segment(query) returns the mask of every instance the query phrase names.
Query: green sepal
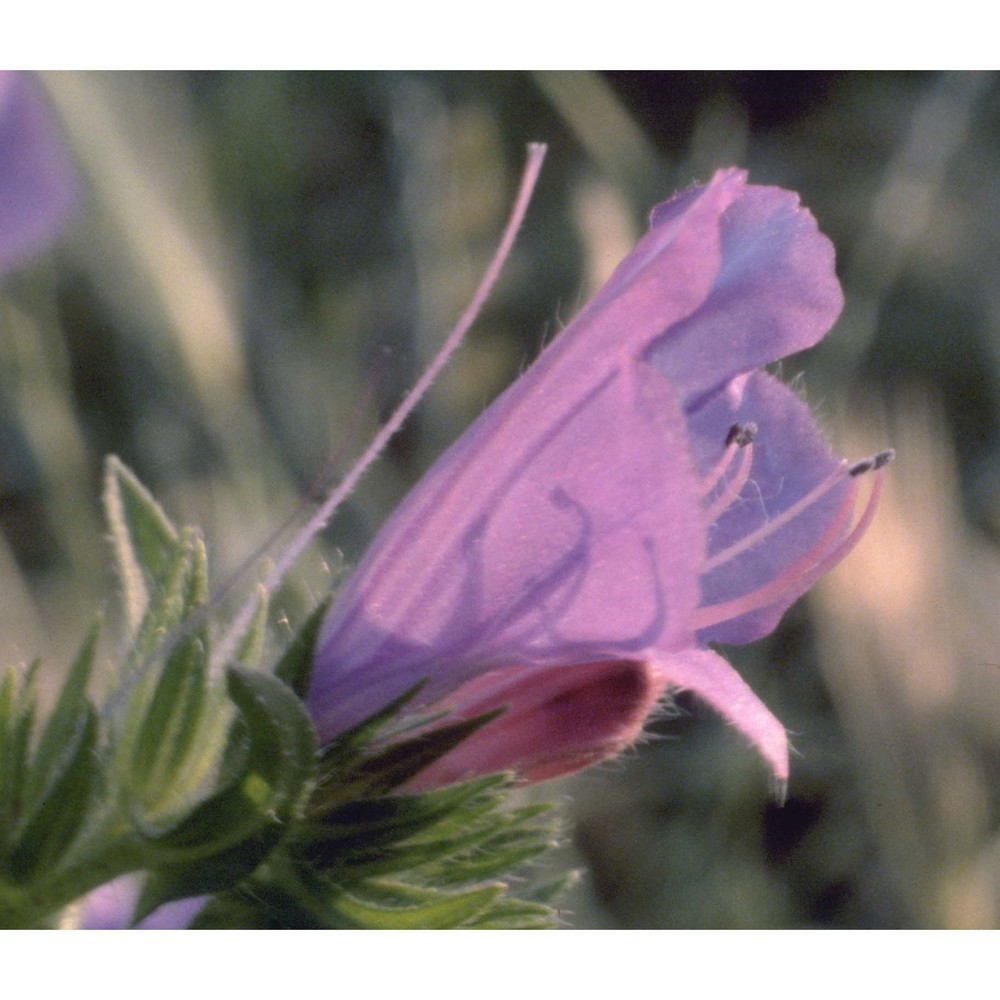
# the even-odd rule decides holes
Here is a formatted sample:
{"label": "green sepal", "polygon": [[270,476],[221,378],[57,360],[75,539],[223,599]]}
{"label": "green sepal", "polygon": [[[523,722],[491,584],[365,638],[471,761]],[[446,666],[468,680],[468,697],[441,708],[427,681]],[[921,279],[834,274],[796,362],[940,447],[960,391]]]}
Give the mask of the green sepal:
{"label": "green sepal", "polygon": [[234,927],[261,929],[448,929],[468,926],[478,918],[486,918],[498,902],[502,902],[506,887],[500,883],[476,886],[461,892],[446,893],[405,883],[385,880],[367,882],[348,891],[305,874],[303,883],[296,887],[283,882],[254,880],[252,890],[229,893],[210,902],[199,914],[192,926],[199,929]]}
{"label": "green sepal", "polygon": [[31,735],[35,709],[35,679],[41,662],[36,660],[24,671],[11,667],[6,670],[0,683],[0,851],[6,856],[9,852],[10,836],[20,817],[23,805],[23,788],[27,777]]}
{"label": "green sepal", "polygon": [[463,824],[493,808],[493,798],[482,794],[506,783],[505,775],[493,775],[417,795],[389,795],[373,799],[360,799],[343,804],[320,815],[309,811],[313,821],[303,825],[291,848],[297,858],[322,868],[351,872],[353,876],[360,877],[376,871],[393,846],[419,834],[449,817],[461,808]]}
{"label": "green sepal", "polygon": [[554,903],[580,881],[581,874],[579,869],[572,869],[559,876],[535,885],[524,893],[524,898],[528,901],[544,905],[550,905]]}
{"label": "green sepal", "polygon": [[344,773],[358,761],[363,760],[368,747],[417,695],[427,682],[423,680],[414,685],[383,708],[354,726],[340,733],[322,748],[320,754],[320,784],[324,783],[328,776],[335,779]]}
{"label": "green sepal", "polygon": [[465,929],[498,930],[513,930],[550,929],[553,925],[553,910],[548,906],[522,899],[498,899],[489,909],[475,916],[462,925]]}
{"label": "green sepal", "polygon": [[486,814],[477,822],[443,823],[432,829],[426,836],[415,838],[409,848],[423,848],[428,852],[437,847],[437,855],[422,866],[423,877],[431,884],[443,889],[501,877],[553,847],[556,834],[548,806],[527,806],[504,814],[502,823],[498,823],[495,813]]}
{"label": "green sepal", "polygon": [[75,837],[86,817],[97,779],[95,749],[97,729],[97,720],[95,710],[88,704],[75,723],[52,774],[44,795],[34,801],[32,811],[26,815],[14,834],[15,845],[6,865],[11,881],[26,881],[36,874],[54,866]]}
{"label": "green sepal", "polygon": [[504,713],[505,708],[499,708],[482,715],[437,727],[405,740],[394,741],[383,750],[366,755],[346,774],[340,776],[337,789],[353,798],[373,797],[385,794],[399,787],[454,749],[481,728]]}
{"label": "green sepal", "polygon": [[274,670],[274,675],[285,683],[302,699],[306,696],[314,660],[314,654],[317,637],[331,601],[333,597],[326,597],[309,615],[279,660]]}
{"label": "green sepal", "polygon": [[492,775],[428,792],[367,797],[318,809],[315,797],[303,818],[292,825],[282,843],[245,881],[212,899],[197,917],[194,926],[271,928],[552,927],[558,920],[544,899],[510,897],[507,883],[512,871],[551,848],[556,834],[546,806],[505,809],[504,794],[510,779],[504,775]]}
{"label": "green sepal", "polygon": [[150,595],[146,611],[135,633],[124,678],[136,675],[148,676],[156,662],[161,662],[170,645],[186,637],[198,636],[207,643],[207,618],[204,613],[208,592],[207,557],[203,540],[194,529],[186,528],[180,533],[178,546],[155,590]]}
{"label": "green sepal", "polygon": [[154,840],[157,850],[163,854],[165,863],[156,866],[147,880],[135,915],[136,922],[165,902],[229,887],[257,867],[286,832],[301,808],[315,764],[315,741],[309,719],[296,696],[278,679],[233,665],[227,672],[227,690],[237,712],[232,745],[242,752],[243,765],[236,780],[193,810],[184,820]]}
{"label": "green sepal", "polygon": [[332,904],[339,913],[357,926],[370,929],[450,929],[469,925],[478,917],[489,912],[506,890],[506,885],[499,883],[481,886],[460,893],[446,893],[396,882],[369,882],[365,884],[363,896],[354,891],[340,895]]}
{"label": "green sepal", "polygon": [[245,632],[239,642],[233,658],[236,662],[249,667],[256,666],[260,662],[264,649],[267,630],[267,617],[269,605],[269,596],[266,587],[262,584],[258,584],[256,590],[256,602],[253,616]]}
{"label": "green sepal", "polygon": [[309,810],[318,815],[345,802],[384,795],[399,787],[453,749],[483,726],[503,714],[504,707],[472,718],[430,728],[436,718],[444,718],[445,714],[416,721],[409,728],[419,730],[417,735],[405,738],[398,732],[380,749],[374,749],[381,734],[416,696],[426,683],[422,681],[405,692],[380,711],[338,735],[323,748],[320,755],[317,785]]}
{"label": "green sepal", "polygon": [[152,594],[158,589],[177,553],[178,547],[178,533],[164,511],[130,469],[115,456],[109,456],[106,462],[103,505],[110,532],[117,570],[122,586],[126,620],[130,633],[135,634],[146,612]]}
{"label": "green sepal", "polygon": [[16,795],[13,811],[5,810],[6,842],[4,865],[10,878],[15,881],[27,880],[38,870],[55,864],[72,841],[87,817],[91,796],[96,786],[98,762],[94,754],[98,730],[96,713],[86,696],[86,687],[93,670],[100,628],[100,620],[91,629],[66,677],[29,759],[30,731],[34,713],[33,696],[35,669],[29,673],[23,690],[22,713],[11,763],[16,763],[17,774],[9,774]]}
{"label": "green sepal", "polygon": [[34,753],[25,788],[25,800],[29,805],[39,798],[46,798],[51,794],[50,790],[66,766],[66,751],[80,727],[81,717],[86,715],[90,707],[86,694],[86,688],[93,671],[101,625],[99,618],[92,627],[64,681],[57,699],[43,729]]}
{"label": "green sepal", "polygon": [[158,674],[152,670],[143,687],[152,687],[151,693],[136,690],[133,717],[142,717],[131,729],[128,758],[120,770],[122,783],[127,787],[130,819],[144,836],[154,838],[170,830],[187,817],[196,805],[213,795],[225,773],[224,750],[232,714],[219,693],[209,689],[207,653],[200,639],[189,637],[180,641],[171,651]]}

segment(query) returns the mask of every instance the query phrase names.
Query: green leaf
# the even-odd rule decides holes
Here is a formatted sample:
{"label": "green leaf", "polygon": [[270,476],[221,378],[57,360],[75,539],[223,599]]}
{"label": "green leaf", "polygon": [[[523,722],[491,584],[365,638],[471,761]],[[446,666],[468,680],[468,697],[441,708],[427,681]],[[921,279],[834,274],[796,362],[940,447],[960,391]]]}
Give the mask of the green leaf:
{"label": "green leaf", "polygon": [[6,867],[12,880],[25,880],[41,869],[55,865],[88,816],[88,806],[98,778],[98,762],[95,756],[97,729],[96,714],[85,694],[94,663],[100,626],[99,620],[92,628],[66,677],[29,761],[29,746],[33,699],[33,674],[27,678],[20,700],[22,717],[15,743],[8,747],[13,753],[2,753],[7,762],[0,767],[5,786],[10,782],[12,809],[5,808]]}
{"label": "green leaf", "polygon": [[303,807],[306,788],[314,773],[316,745],[311,722],[301,702],[286,685],[272,676],[237,666],[230,666],[227,675],[228,691],[247,727],[250,744],[248,767],[243,783],[248,796],[255,801],[261,813],[277,823],[285,823]]}
{"label": "green leaf", "polygon": [[200,911],[192,926],[197,929],[239,928],[244,929],[322,929],[354,927],[354,923],[341,917],[329,902],[332,890],[331,884],[311,871],[294,872],[281,862],[275,865],[273,857],[259,867],[249,879],[231,891],[217,895]]}
{"label": "green leaf", "polygon": [[127,624],[131,633],[136,632],[149,604],[150,596],[164,577],[177,552],[178,537],[176,530],[159,505],[131,471],[116,456],[110,456],[106,463],[103,502],[112,542],[117,569],[122,585]]}

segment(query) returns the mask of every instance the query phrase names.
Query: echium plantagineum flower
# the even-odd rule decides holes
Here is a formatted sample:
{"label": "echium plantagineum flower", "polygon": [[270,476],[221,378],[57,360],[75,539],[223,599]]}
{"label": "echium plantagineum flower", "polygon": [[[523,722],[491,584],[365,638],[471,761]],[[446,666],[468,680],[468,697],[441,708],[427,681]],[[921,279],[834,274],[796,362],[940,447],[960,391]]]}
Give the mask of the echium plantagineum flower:
{"label": "echium plantagineum flower", "polygon": [[69,155],[50,111],[34,80],[22,73],[0,70],[0,275],[11,270],[42,249],[53,239],[68,215],[76,199],[76,181]]}
{"label": "echium plantagineum flower", "polygon": [[328,740],[423,681],[412,710],[470,717],[504,705],[508,710],[417,777],[410,787],[424,788],[508,768],[528,782],[565,774],[617,753],[635,741],[655,703],[672,687],[688,689],[709,703],[757,746],[782,787],[789,775],[786,730],[710,643],[747,643],[771,632],[788,606],[852,548],[875,512],[878,478],[857,520],[858,473],[885,464],[890,452],[851,466],[830,452],[803,401],[759,367],[819,342],[843,308],[832,246],[791,191],[747,184],[746,173],[730,168],[653,209],[650,230],[588,305],[441,457],[388,520],[329,611],[320,634],[308,701],[321,740]]}

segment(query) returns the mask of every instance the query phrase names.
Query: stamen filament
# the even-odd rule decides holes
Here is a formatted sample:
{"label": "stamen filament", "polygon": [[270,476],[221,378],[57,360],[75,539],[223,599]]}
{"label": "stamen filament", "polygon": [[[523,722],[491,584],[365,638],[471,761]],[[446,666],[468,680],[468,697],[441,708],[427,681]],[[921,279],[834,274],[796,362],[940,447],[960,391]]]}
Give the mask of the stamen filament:
{"label": "stamen filament", "polygon": [[786,597],[790,591],[804,592],[821,576],[838,563],[855,544],[866,529],[874,516],[881,489],[881,476],[877,475],[864,511],[853,529],[838,542],[829,547],[841,535],[853,509],[858,487],[853,482],[849,491],[829,526],[814,546],[779,576],[765,585],[738,598],[697,609],[692,618],[692,629],[697,632],[718,624],[767,607]]}
{"label": "stamen filament", "polygon": [[709,525],[715,522],[732,504],[739,496],[749,477],[752,464],[753,444],[748,444],[740,449],[739,464],[734,476],[730,479],[723,490],[704,511],[703,516],[705,523]]}
{"label": "stamen filament", "polygon": [[740,424],[732,425],[727,435],[723,452],[716,464],[702,480],[700,496],[703,500],[712,493],[731,464],[735,451],[751,444],[757,430],[756,423]]}
{"label": "stamen filament", "polygon": [[790,522],[811,506],[836,485],[846,481],[846,466],[841,466],[834,472],[796,502],[758,529],[750,533],[731,545],[721,550],[707,560],[702,568],[702,573],[706,574],[754,547]]}

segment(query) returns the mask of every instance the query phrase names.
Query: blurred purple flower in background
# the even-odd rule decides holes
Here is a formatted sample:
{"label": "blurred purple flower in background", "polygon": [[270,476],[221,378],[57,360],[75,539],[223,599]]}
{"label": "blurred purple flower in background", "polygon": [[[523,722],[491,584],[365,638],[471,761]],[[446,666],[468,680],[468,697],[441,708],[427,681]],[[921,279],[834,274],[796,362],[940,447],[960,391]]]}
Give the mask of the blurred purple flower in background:
{"label": "blurred purple flower in background", "polygon": [[33,80],[20,72],[0,71],[0,274],[10,271],[51,242],[69,214],[76,197],[75,176],[70,159],[50,110]]}
{"label": "blurred purple flower in background", "polygon": [[649,712],[669,687],[690,688],[755,743],[782,785],[789,774],[786,731],[709,642],[746,643],[771,632],[786,608],[850,550],[874,513],[878,483],[855,524],[856,474],[884,463],[888,454],[850,467],[827,448],[803,402],[758,367],[817,343],[843,308],[832,246],[792,192],[747,184],[745,172],[729,170],[655,208],[647,234],[593,300],[436,463],[387,522],[330,610],[321,633],[308,701],[321,740],[328,740],[425,679],[413,710],[450,708],[459,719],[507,705],[508,711],[419,776],[411,787],[423,788],[505,768],[533,781],[564,774],[614,754],[635,741]]}
{"label": "blurred purple flower in background", "polygon": [[[79,929],[92,930],[125,929],[129,927],[141,887],[140,878],[134,875],[124,875],[89,893],[79,904],[80,908],[75,918],[75,924]],[[161,906],[137,925],[137,929],[157,930],[186,929],[194,917],[205,904],[206,896],[178,900]]]}

